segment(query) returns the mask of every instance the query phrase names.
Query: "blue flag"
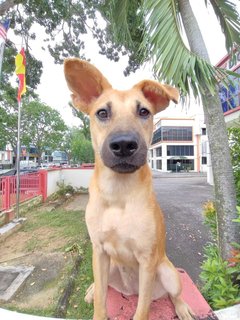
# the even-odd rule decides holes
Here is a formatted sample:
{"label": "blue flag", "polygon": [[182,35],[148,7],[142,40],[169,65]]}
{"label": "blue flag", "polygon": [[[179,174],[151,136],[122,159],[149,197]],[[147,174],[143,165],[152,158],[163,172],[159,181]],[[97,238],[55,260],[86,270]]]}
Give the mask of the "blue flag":
{"label": "blue flag", "polygon": [[5,43],[7,36],[7,31],[9,27],[10,23],[10,20],[8,20],[4,21],[6,22],[0,23],[0,39],[3,39]]}

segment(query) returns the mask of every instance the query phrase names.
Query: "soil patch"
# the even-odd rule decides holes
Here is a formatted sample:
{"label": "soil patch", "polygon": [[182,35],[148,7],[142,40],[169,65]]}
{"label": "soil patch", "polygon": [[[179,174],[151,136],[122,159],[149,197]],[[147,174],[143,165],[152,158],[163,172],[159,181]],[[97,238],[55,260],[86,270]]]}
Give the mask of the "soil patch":
{"label": "soil patch", "polygon": [[81,210],[85,211],[89,198],[89,194],[87,193],[85,194],[80,194],[76,196],[73,197],[72,201],[68,203],[64,206],[65,210],[70,210],[76,211]]}
{"label": "soil patch", "polygon": [[59,293],[59,284],[57,284],[58,280],[64,280],[65,275],[65,269],[68,263],[70,263],[66,255],[62,253],[36,253],[28,256],[16,259],[12,265],[26,264],[24,265],[33,265],[35,269],[25,282],[21,289],[17,293],[14,298],[9,305],[13,305],[22,309],[31,308],[47,308],[53,304]]}
{"label": "soil patch", "polygon": [[79,210],[85,210],[88,195],[73,196],[69,201],[51,212],[47,211],[45,206],[31,210],[25,214],[27,219],[22,228],[14,233],[0,244],[0,266],[33,266],[34,270],[32,273],[18,290],[11,300],[7,302],[0,302],[0,307],[17,310],[21,312],[46,316],[53,316],[55,312],[59,298],[68,280],[77,255],[82,252],[82,248],[86,245],[86,241],[87,233],[84,216],[84,212]]}

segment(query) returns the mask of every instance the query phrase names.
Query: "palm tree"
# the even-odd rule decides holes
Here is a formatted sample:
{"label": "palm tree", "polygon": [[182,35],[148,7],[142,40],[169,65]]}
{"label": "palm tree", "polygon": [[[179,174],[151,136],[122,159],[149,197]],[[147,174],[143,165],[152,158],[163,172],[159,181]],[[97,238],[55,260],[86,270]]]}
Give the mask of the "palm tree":
{"label": "palm tree", "polygon": [[[227,132],[218,92],[219,78],[227,86],[229,71],[212,67],[205,44],[192,9],[188,0],[113,0],[109,1],[113,12],[110,15],[116,41],[121,42],[133,51],[140,50],[146,61],[149,57],[153,60],[154,71],[158,79],[178,87],[183,96],[189,96],[192,92],[195,97],[201,99],[204,111],[210,146],[213,171],[217,217],[219,247],[222,258],[227,259],[231,256],[231,243],[239,240],[239,231],[236,224],[231,221],[237,216],[236,207],[236,197]],[[234,4],[228,0],[205,0],[206,5],[211,4],[219,21],[226,40],[226,49],[233,54],[235,46],[240,45],[240,18]],[[143,35],[140,46],[138,48],[132,37],[136,33],[132,30],[141,30]],[[139,16],[143,16],[144,25],[135,25],[133,29],[133,10],[130,10],[135,3],[136,21],[139,21]],[[182,28],[185,31],[190,49],[186,47],[182,37]]]}

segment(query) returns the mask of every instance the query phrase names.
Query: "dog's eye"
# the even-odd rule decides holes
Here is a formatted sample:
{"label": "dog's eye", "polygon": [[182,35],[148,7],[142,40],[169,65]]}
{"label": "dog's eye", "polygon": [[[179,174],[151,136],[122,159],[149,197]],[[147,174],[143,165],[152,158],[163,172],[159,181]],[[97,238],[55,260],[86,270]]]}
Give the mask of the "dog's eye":
{"label": "dog's eye", "polygon": [[102,109],[98,110],[96,114],[97,116],[100,120],[104,120],[108,118],[109,116],[108,111],[105,109]]}
{"label": "dog's eye", "polygon": [[139,116],[145,118],[146,118],[150,115],[150,111],[145,108],[140,108],[138,111]]}

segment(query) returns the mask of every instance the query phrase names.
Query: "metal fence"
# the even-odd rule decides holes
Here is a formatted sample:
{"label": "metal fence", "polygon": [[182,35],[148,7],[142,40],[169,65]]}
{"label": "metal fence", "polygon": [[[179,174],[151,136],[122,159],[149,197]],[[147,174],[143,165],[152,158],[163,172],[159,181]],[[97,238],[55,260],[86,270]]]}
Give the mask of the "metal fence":
{"label": "metal fence", "polygon": [[[19,193],[20,203],[40,195],[42,195],[44,202],[47,196],[46,190],[47,186],[47,172],[43,170],[36,173],[32,173],[20,175],[20,189]],[[0,177],[0,211],[10,210],[9,209],[16,204],[17,195],[16,191],[17,189],[16,180],[16,176],[6,176],[4,177]]]}

